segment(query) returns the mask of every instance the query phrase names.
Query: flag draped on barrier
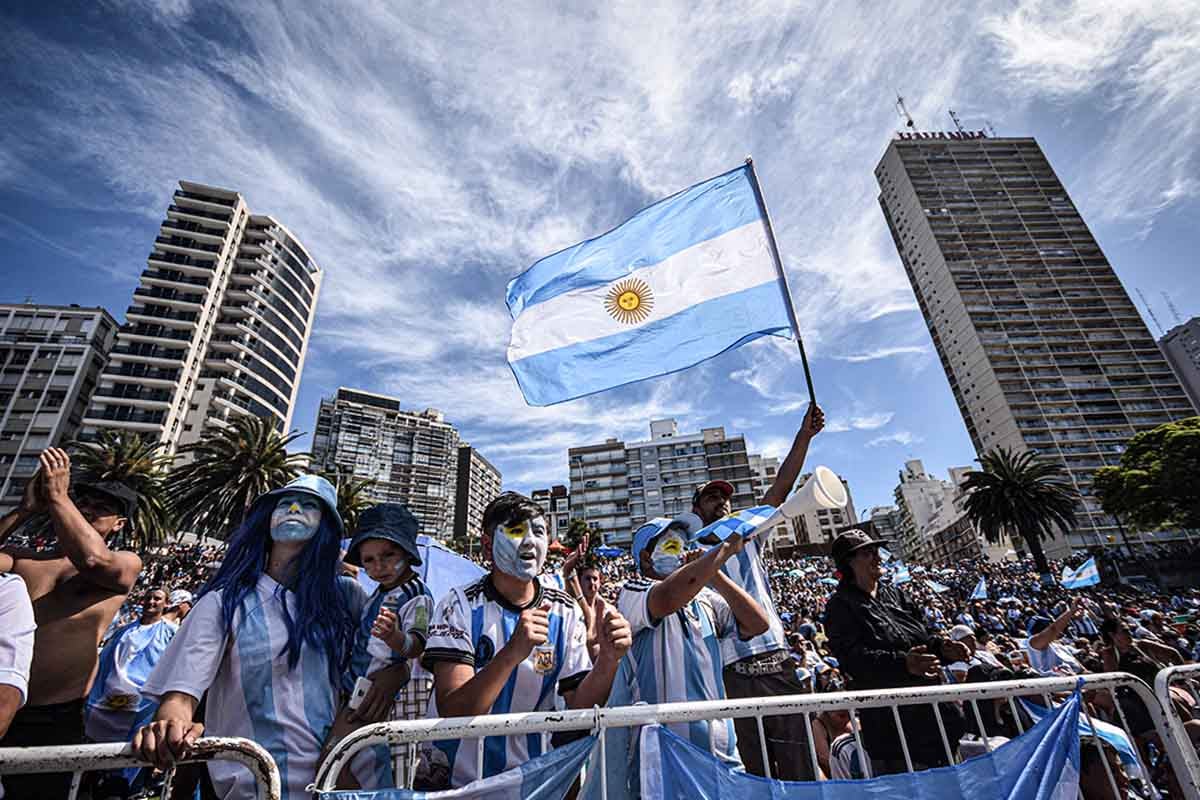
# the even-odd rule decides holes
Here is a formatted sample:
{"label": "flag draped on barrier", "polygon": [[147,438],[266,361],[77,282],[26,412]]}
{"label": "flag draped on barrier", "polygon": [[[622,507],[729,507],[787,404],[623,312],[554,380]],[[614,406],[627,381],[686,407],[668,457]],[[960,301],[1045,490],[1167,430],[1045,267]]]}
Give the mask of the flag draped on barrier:
{"label": "flag draped on barrier", "polygon": [[985,577],[981,577],[968,599],[971,600],[986,600],[988,597],[986,579]]}
{"label": "flag draped on barrier", "polygon": [[1078,731],[1080,696],[1078,690],[1068,702],[1053,711],[1027,732],[987,753],[951,767],[852,781],[802,782],[768,781],[728,767],[713,756],[658,725],[643,729],[641,747],[641,793],[643,798],[693,798],[697,800],[737,800],[768,796],[774,800],[847,800],[868,797],[904,797],[910,800],[1073,800],[1078,794],[1080,747]]}
{"label": "flag draped on barrier", "polygon": [[[1140,771],[1140,764],[1133,744],[1124,730],[1117,726],[1100,721],[1094,721],[1094,728],[1085,716],[1080,715],[1078,722],[1080,736],[1097,736],[1114,747],[1127,771]],[[1044,706],[1021,699],[1021,705],[1035,722],[1039,721],[1046,717],[1048,712]]]}
{"label": "flag draped on barrier", "polygon": [[528,404],[545,406],[687,368],[765,335],[794,338],[791,310],[768,238],[769,232],[749,164],[701,183],[648,207],[609,232],[541,259],[508,284],[506,298],[513,322],[507,358]]}
{"label": "flag draped on barrier", "polygon": [[322,793],[320,797],[333,800],[561,800],[570,788],[593,749],[597,737],[589,736],[534,758],[517,768],[486,778],[478,780],[458,789],[433,792],[392,789],[376,791],[339,791]]}
{"label": "flag draped on barrier", "polygon": [[1064,565],[1061,581],[1062,586],[1067,589],[1079,589],[1101,583],[1094,556],[1082,564],[1076,571]]}

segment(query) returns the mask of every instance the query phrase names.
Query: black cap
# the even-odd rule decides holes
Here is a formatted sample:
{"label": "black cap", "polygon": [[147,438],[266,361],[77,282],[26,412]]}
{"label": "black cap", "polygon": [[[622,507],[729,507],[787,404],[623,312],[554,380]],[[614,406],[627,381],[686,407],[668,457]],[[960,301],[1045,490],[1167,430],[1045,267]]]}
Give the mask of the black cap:
{"label": "black cap", "polygon": [[833,541],[831,554],[835,564],[840,565],[844,563],[857,551],[864,548],[873,546],[877,547],[883,545],[882,541],[872,539],[867,533],[860,529],[851,529],[838,535]]}
{"label": "black cap", "polygon": [[76,496],[90,494],[102,495],[115,501],[122,510],[122,514],[128,521],[129,528],[133,525],[138,503],[138,497],[136,492],[126,484],[115,481],[96,481],[98,482],[76,484],[75,491]]}
{"label": "black cap", "polygon": [[390,541],[398,545],[410,556],[412,565],[416,566],[422,563],[419,549],[416,542],[420,524],[418,520],[405,505],[397,503],[385,503],[373,506],[362,512],[358,521],[357,532],[347,550],[346,563],[356,566],[361,566],[360,549],[362,543],[369,539],[382,539]]}

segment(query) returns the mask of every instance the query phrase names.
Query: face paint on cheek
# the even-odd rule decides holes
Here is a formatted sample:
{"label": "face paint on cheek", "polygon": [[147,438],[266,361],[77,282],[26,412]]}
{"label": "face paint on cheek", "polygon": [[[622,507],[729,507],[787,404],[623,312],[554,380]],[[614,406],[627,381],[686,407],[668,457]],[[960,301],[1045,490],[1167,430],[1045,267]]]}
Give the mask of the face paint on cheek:
{"label": "face paint on cheek", "polygon": [[524,580],[534,580],[544,565],[548,544],[546,540],[544,526],[532,525],[528,520],[515,523],[498,525],[493,532],[493,562],[498,569],[505,573]]}
{"label": "face paint on cheek", "polygon": [[302,500],[285,496],[277,505],[272,514],[270,532],[272,540],[282,542],[290,542],[307,541],[315,535],[322,517],[320,507]]}
{"label": "face paint on cheek", "polygon": [[657,543],[652,553],[651,562],[655,572],[662,577],[666,577],[682,566],[684,547],[683,539],[675,535],[664,538]]}

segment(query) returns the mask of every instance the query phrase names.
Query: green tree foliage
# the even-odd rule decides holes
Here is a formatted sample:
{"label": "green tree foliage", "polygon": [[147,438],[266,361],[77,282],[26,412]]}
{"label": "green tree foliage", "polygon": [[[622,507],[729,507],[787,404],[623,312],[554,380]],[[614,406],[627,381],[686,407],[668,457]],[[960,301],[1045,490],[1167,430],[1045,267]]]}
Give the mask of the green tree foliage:
{"label": "green tree foliage", "polygon": [[279,433],[270,419],[250,416],[236,416],[226,427],[211,429],[198,441],[180,448],[179,454],[184,463],[172,472],[168,481],[172,508],[181,529],[222,539],[240,523],[253,500],[263,493],[283,485],[297,476],[306,454],[287,452],[287,446],[303,433],[294,432],[286,436]]}
{"label": "green tree foliage", "polygon": [[1129,440],[1118,467],[1103,467],[1095,473],[1094,490],[1105,511],[1142,530],[1157,530],[1173,526],[1200,529],[1200,417],[1191,417],[1140,433]]}
{"label": "green tree foliage", "polygon": [[1015,453],[1007,448],[997,448],[984,454],[979,460],[982,469],[968,472],[962,488],[968,492],[965,508],[970,519],[991,543],[999,543],[1005,535],[1023,540],[1029,549],[1044,583],[1053,582],[1041,540],[1052,537],[1056,528],[1065,532],[1074,527],[1078,497],[1068,478],[1065,468],[1060,464],[1043,459],[1031,452]]}
{"label": "green tree foliage", "polygon": [[73,485],[111,480],[126,485],[138,495],[138,506],[131,533],[127,539],[130,545],[138,549],[164,542],[175,533],[172,516],[166,500],[167,471],[174,459],[163,452],[163,444],[149,440],[134,432],[128,431],[102,430],[94,442],[74,441],[67,446],[72,450]]}

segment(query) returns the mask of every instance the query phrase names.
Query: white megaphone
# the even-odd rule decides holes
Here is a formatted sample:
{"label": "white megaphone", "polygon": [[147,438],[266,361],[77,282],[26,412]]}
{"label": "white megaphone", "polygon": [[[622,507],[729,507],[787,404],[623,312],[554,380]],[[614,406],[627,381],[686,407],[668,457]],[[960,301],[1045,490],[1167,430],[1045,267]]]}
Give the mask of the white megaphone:
{"label": "white megaphone", "polygon": [[775,526],[785,519],[792,519],[813,510],[840,508],[847,504],[848,498],[844,485],[834,472],[825,466],[818,466],[803,486],[790,497],[764,522],[759,525],[747,538],[754,536]]}

